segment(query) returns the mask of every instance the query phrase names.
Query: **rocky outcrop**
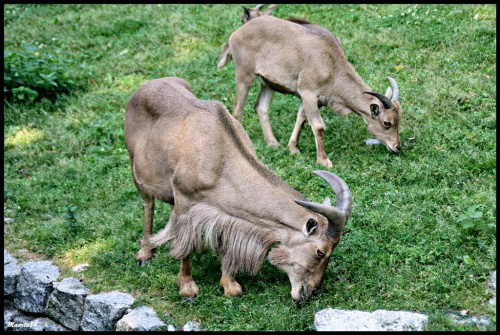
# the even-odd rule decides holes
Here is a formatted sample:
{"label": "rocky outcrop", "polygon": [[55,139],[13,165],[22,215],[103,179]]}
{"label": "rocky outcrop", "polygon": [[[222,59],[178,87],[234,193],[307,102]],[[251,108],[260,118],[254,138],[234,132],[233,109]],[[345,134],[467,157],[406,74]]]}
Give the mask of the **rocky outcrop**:
{"label": "rocky outcrop", "polygon": [[[115,291],[92,295],[79,279],[72,277],[56,282],[59,276],[59,269],[49,261],[27,262],[19,267],[16,260],[4,248],[4,331],[76,331],[80,330],[113,331],[117,329],[117,323],[121,324],[119,330],[151,331],[156,330],[176,330],[172,325],[166,326],[157,316],[153,309],[145,306],[130,310],[130,306],[134,303],[135,299],[129,294]],[[124,315],[128,309],[129,313]]]}

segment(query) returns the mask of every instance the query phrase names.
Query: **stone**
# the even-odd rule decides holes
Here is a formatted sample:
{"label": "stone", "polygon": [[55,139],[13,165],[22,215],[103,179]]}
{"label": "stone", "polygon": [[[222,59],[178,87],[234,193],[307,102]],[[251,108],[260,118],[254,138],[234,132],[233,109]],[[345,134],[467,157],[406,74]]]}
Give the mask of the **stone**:
{"label": "stone", "polygon": [[169,324],[167,327],[167,331],[176,331],[176,328],[172,325]]}
{"label": "stone", "polygon": [[24,314],[12,306],[6,305],[4,305],[4,331],[10,330],[11,332],[12,328],[12,324],[14,319],[19,316]]}
{"label": "stone", "polygon": [[53,283],[59,276],[59,269],[49,261],[41,261],[35,262],[29,261],[22,266],[20,275],[16,287],[16,291],[14,295],[14,302],[17,308],[27,312],[36,313],[45,313],[47,302],[53,289]]}
{"label": "stone", "polygon": [[182,331],[200,331],[200,324],[196,322],[192,321],[188,321],[182,328]]}
{"label": "stone", "polygon": [[72,266],[72,271],[75,272],[80,273],[78,272],[83,272],[89,265],[88,263],[84,263],[82,264],[77,265],[73,267]]}
{"label": "stone", "polygon": [[428,316],[422,314],[402,311],[395,311],[377,310],[373,312],[355,311],[327,308],[316,313],[314,320],[314,325],[317,331],[411,331],[422,331],[428,320]]}
{"label": "stone", "polygon": [[5,248],[4,250],[4,265],[14,261],[17,262],[17,260],[13,257],[12,256]]}
{"label": "stone", "polygon": [[15,259],[4,249],[4,297],[8,297],[13,295],[15,293],[17,282],[19,278],[21,270],[21,267],[17,264],[17,260]]}
{"label": "stone", "polygon": [[475,316],[465,317],[450,313],[448,315],[450,319],[454,324],[459,325],[469,324],[474,323],[478,325],[479,326],[487,326],[491,324],[491,319],[487,316],[483,315],[478,317]]}
{"label": "stone", "polygon": [[56,285],[48,300],[46,313],[54,320],[60,323],[71,330],[79,330],[80,325],[83,313],[85,300],[89,291],[82,283],[79,279],[72,277],[64,279]]}
{"label": "stone", "polygon": [[123,316],[126,310],[134,303],[135,299],[129,294],[116,291],[92,295],[88,295],[85,301],[84,311],[82,316],[81,329],[84,331],[112,331],[116,329],[116,324]]}
{"label": "stone", "polygon": [[367,139],[365,143],[367,146],[372,145],[378,145],[382,143],[379,140],[375,139],[368,139],[368,141]]}
{"label": "stone", "polygon": [[14,221],[14,219],[12,218],[4,218],[4,223],[13,223]]}
{"label": "stone", "polygon": [[15,318],[11,324],[13,331],[69,331],[66,328],[50,319],[46,317],[37,317],[23,314]]}
{"label": "stone", "polygon": [[488,287],[492,293],[493,295],[493,297],[489,299],[488,303],[491,305],[495,305],[496,307],[496,270],[491,273],[490,281],[488,285]]}
{"label": "stone", "polygon": [[116,331],[157,331],[167,326],[164,322],[159,319],[155,311],[150,307],[145,306],[141,306],[132,310],[121,319],[117,322],[117,326]]}

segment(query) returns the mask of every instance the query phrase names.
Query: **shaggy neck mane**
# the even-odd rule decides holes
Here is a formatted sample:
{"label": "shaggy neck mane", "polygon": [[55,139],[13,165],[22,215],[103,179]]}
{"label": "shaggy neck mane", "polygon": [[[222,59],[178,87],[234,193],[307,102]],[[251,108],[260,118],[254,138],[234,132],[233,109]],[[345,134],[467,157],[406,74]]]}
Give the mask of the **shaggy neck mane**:
{"label": "shaggy neck mane", "polygon": [[269,247],[275,242],[279,240],[277,231],[269,228],[254,224],[246,220],[229,215],[212,206],[201,203],[192,206],[186,214],[176,215],[174,210],[166,227],[149,240],[156,247],[167,242],[171,241],[171,255],[176,258],[181,259],[188,257],[194,250],[201,251],[203,245],[210,247],[214,253],[222,254],[222,267],[227,269],[231,275],[239,271],[247,271],[255,275],[259,270]]}

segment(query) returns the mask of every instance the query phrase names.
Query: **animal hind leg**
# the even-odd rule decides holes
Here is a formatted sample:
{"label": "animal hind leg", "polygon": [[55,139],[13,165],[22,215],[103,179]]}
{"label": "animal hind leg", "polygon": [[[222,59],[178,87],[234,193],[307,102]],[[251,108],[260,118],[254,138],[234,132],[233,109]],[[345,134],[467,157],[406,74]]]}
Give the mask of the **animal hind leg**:
{"label": "animal hind leg", "polygon": [[238,72],[236,73],[237,91],[237,96],[235,101],[233,105],[233,117],[241,123],[243,115],[244,108],[247,100],[249,91],[253,82],[255,78],[255,74],[242,74]]}
{"label": "animal hind leg", "polygon": [[241,286],[235,279],[232,274],[223,269],[222,272],[222,276],[220,281],[220,285],[224,288],[224,294],[227,296],[234,297],[243,295],[242,294],[242,290]]}
{"label": "animal hind leg", "polygon": [[153,219],[155,200],[153,197],[137,187],[141,196],[143,200],[144,220],[144,227],[143,238],[141,241],[141,247],[135,257],[136,261],[139,266],[144,266],[153,257],[154,249],[149,240],[152,234],[153,224]]}
{"label": "animal hind leg", "polygon": [[301,95],[303,101],[305,114],[309,123],[311,127],[315,138],[317,155],[317,163],[328,168],[334,167],[327,155],[325,149],[323,140],[324,136],[325,125],[319,113],[316,95],[306,93]]}
{"label": "animal hind leg", "polygon": [[269,107],[274,95],[274,91],[261,83],[259,95],[254,107],[259,119],[264,135],[267,145],[273,147],[278,147],[279,143],[276,139],[273,133],[269,118]]}
{"label": "animal hind leg", "polygon": [[306,119],[303,102],[301,102],[301,103],[298,110],[296,122],[289,141],[288,146],[289,151],[293,154],[300,154],[300,151],[298,147],[299,136]]}
{"label": "animal hind leg", "polygon": [[184,297],[194,297],[199,295],[199,289],[195,282],[193,281],[190,270],[190,256],[186,256],[188,257],[181,259],[181,269],[176,282],[179,288],[179,294]]}

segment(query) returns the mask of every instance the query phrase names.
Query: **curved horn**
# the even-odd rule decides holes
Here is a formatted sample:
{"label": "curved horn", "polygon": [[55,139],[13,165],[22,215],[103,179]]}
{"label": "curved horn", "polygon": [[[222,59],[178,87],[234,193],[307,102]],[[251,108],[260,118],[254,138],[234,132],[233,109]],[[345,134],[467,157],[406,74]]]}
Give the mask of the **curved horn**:
{"label": "curved horn", "polygon": [[328,171],[317,170],[312,172],[322,178],[333,188],[337,198],[337,207],[334,207],[322,204],[296,200],[294,201],[299,205],[323,215],[328,219],[328,226],[325,235],[334,238],[338,238],[341,234],[345,225],[347,222],[351,212],[352,204],[352,198],[350,190],[346,183],[338,176]]}
{"label": "curved horn", "polygon": [[245,12],[250,10],[247,6],[242,4],[242,6],[241,4],[242,8],[246,11]]}
{"label": "curved horn", "polygon": [[260,11],[261,11],[261,9],[266,5],[264,4],[259,4],[254,8],[256,9]]}
{"label": "curved horn", "polygon": [[396,82],[393,78],[389,77],[386,78],[390,81],[392,87],[393,93],[393,95],[392,100],[397,101],[399,100],[399,90],[398,86]]}
{"label": "curved horn", "polygon": [[384,108],[389,109],[393,108],[393,104],[392,104],[391,100],[384,95],[379,93],[373,92],[364,92],[365,94],[369,94],[374,96],[378,98],[382,103],[384,107]]}

